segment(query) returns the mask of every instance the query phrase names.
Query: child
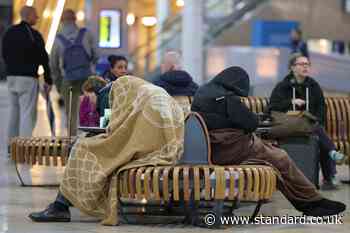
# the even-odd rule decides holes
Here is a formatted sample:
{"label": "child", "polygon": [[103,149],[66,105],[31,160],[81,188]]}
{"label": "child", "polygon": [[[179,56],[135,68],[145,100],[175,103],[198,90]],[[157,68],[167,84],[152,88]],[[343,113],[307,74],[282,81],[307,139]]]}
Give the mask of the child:
{"label": "child", "polygon": [[84,83],[82,87],[83,94],[80,98],[80,113],[79,111],[80,126],[93,127],[98,127],[99,125],[99,114],[97,110],[97,106],[98,98],[96,94],[99,90],[103,88],[107,83],[103,78],[96,76],[90,76]]}

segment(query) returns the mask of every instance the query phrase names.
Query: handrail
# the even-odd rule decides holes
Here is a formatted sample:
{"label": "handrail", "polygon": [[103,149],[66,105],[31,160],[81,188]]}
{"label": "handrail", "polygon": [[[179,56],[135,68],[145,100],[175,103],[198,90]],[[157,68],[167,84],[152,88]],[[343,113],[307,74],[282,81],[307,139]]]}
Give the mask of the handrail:
{"label": "handrail", "polygon": [[[229,17],[225,17],[219,24],[217,23],[209,25],[208,32],[204,33],[205,37],[203,42],[205,50],[209,45],[213,41],[225,30],[237,24],[237,22],[241,19],[248,13],[255,9],[259,6],[268,1],[269,0],[250,0],[243,4],[241,3],[245,0],[241,0],[240,8],[233,12]],[[139,59],[148,59],[158,50],[163,49],[175,40],[179,38],[181,30],[182,30],[180,26],[175,24],[180,21],[181,17],[177,17],[173,22],[177,22],[173,24],[171,29],[175,28],[170,35],[167,35],[167,39],[162,40],[162,42],[156,46],[152,46],[152,48],[142,47],[146,50],[141,54],[136,54],[138,53],[132,54],[135,62]],[[215,3],[210,6],[217,7],[221,5],[222,1],[219,0]],[[149,65],[149,61],[146,61],[145,64],[148,62]],[[150,71],[148,70],[145,72],[147,73]],[[151,42],[151,45],[155,44]],[[140,47],[138,50],[142,49]]]}
{"label": "handrail", "polygon": [[[165,27],[163,27],[161,31],[154,34],[150,39],[151,43],[152,43],[152,41],[156,40],[159,35],[159,34],[163,34],[172,29],[175,25],[180,23],[182,19],[182,15],[183,14],[179,13],[174,17],[170,19],[171,20],[165,22]],[[143,48],[146,48],[149,44],[150,42],[146,42],[138,46],[131,52],[130,57],[134,57],[137,52]],[[211,4],[208,8],[208,10],[213,10],[217,7],[221,5],[222,1],[223,0],[217,0],[215,3]],[[176,32],[179,32],[179,30],[176,30]]]}

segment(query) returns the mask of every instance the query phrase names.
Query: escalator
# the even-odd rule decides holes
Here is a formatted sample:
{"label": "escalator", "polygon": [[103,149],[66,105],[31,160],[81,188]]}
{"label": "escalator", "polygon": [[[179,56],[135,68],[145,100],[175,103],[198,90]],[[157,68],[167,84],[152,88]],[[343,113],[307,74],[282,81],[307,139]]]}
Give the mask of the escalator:
{"label": "escalator", "polygon": [[[228,1],[216,0],[214,1],[207,1],[211,4],[205,4],[204,17],[205,29],[204,36],[204,48],[207,48],[215,43],[216,38],[220,36],[227,29],[239,24],[242,20],[246,20],[248,16],[253,14],[256,9],[268,1],[266,0],[242,0]],[[141,45],[132,52],[130,57],[134,67],[135,73],[143,77],[154,77],[160,72],[159,65],[155,61],[158,53],[162,54],[166,51],[171,50],[181,50],[181,40],[182,16],[181,13],[164,24],[163,30],[150,40],[155,41],[159,38],[162,40],[157,43],[150,42],[146,44],[154,46],[151,48],[145,48],[147,45]],[[224,12],[224,15],[213,15],[213,12]],[[229,4],[229,10],[222,11],[223,9],[227,9]],[[153,64],[153,66],[146,65],[148,64]]]}

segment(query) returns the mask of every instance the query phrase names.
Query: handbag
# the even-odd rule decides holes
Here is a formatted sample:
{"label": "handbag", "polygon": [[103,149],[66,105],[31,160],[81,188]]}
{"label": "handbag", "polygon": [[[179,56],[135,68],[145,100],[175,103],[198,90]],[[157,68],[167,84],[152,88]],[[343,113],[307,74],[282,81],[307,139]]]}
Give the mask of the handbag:
{"label": "handbag", "polygon": [[[309,95],[308,97],[309,91],[307,87],[306,92],[306,111],[295,111],[295,104],[293,104],[293,110],[286,113],[283,112],[271,111],[272,125],[269,131],[269,136],[272,138],[282,138],[296,136],[307,136],[311,135],[314,130],[318,125],[318,119],[314,115],[309,112]],[[295,99],[295,90],[293,87],[293,99]]]}
{"label": "handbag", "polygon": [[274,138],[282,138],[296,136],[306,136],[311,135],[314,130],[318,125],[317,118],[310,113],[306,111],[294,112],[287,112],[287,113],[272,111],[271,113],[272,121],[272,125],[269,130],[269,137]]}

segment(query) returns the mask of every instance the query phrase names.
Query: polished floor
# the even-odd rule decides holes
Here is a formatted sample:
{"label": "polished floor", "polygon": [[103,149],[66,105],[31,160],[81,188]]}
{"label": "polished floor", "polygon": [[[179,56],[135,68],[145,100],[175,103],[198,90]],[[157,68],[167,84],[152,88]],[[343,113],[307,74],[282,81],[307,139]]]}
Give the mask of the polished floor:
{"label": "polished floor", "polygon": [[[21,187],[17,178],[14,165],[8,158],[5,145],[5,139],[8,116],[8,106],[6,90],[6,86],[0,82],[0,144],[1,142],[0,153],[0,233],[6,232],[17,233],[34,233],[89,232],[160,232],[188,232],[211,231],[211,230],[179,224],[160,224],[134,225],[122,224],[119,226],[111,227],[101,226],[96,219],[83,215],[76,209],[72,208],[72,222],[68,223],[34,223],[27,217],[30,212],[43,209],[47,204],[53,200],[57,192],[57,188],[39,187]],[[261,233],[274,232],[303,233],[338,232],[349,232],[350,224],[350,209],[347,209],[342,218],[343,224],[336,225],[326,224],[311,225],[293,224],[257,225],[236,225],[222,230],[222,232],[235,232],[240,233],[257,232]],[[50,169],[38,166],[31,168],[22,166],[21,171],[24,176],[24,182],[29,183],[58,183],[63,170],[62,168],[56,169]],[[276,192],[271,203],[266,204],[262,209],[263,216],[300,216],[299,212],[295,211],[279,192]],[[350,207],[350,185],[341,185],[338,191],[325,191],[321,193],[328,198],[344,202]],[[38,109],[39,113],[38,124],[35,130],[35,135],[42,136],[49,132],[43,100],[40,100]],[[338,179],[342,179],[349,178],[348,166],[338,166]],[[252,207],[246,207],[237,211],[236,214],[244,215],[253,209]],[[59,134],[65,134],[64,127],[59,126]],[[57,119],[61,118],[56,105]],[[64,125],[58,120],[57,125]]]}

